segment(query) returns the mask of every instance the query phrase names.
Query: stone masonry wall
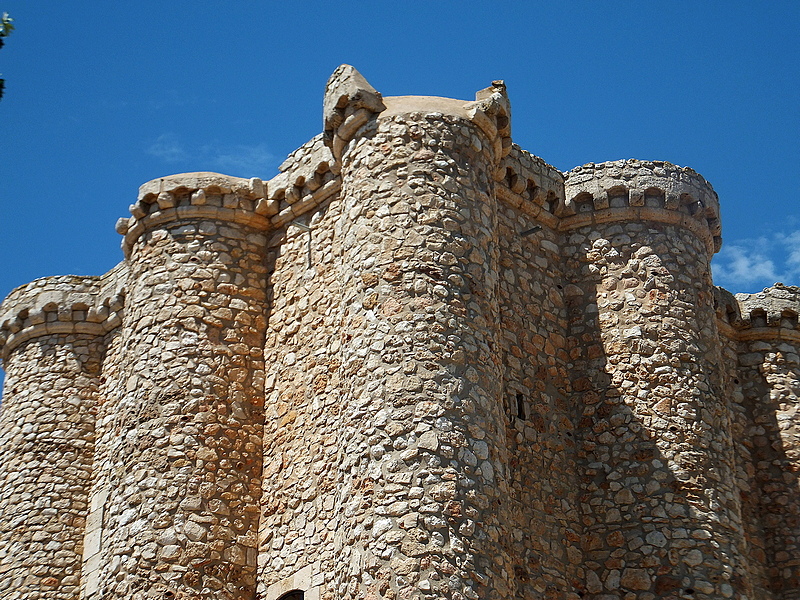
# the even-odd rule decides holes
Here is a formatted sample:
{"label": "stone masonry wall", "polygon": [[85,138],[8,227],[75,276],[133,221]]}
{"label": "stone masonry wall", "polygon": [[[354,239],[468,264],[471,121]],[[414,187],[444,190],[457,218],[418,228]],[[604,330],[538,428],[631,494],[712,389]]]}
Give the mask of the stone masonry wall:
{"label": "stone masonry wall", "polygon": [[753,418],[747,401],[742,390],[745,377],[740,371],[739,355],[745,351],[737,340],[728,315],[723,314],[719,319],[722,366],[724,377],[724,395],[730,399],[731,411],[731,429],[734,448],[736,485],[739,491],[745,542],[744,548],[753,598],[773,598],[767,570],[768,561],[765,550],[765,540],[759,505],[759,493],[755,481],[755,464],[752,456],[753,450]]}
{"label": "stone masonry wall", "polygon": [[513,566],[503,550],[505,453],[497,331],[497,278],[496,211],[491,175],[494,154],[484,134],[463,117],[435,111],[421,103],[418,107],[401,105],[363,132],[344,153],[342,172],[342,262],[352,269],[345,282],[342,363],[348,378],[343,378],[340,427],[346,441],[339,458],[338,508],[345,518],[339,528],[337,598],[361,598],[364,593],[389,597],[506,598]]}
{"label": "stone masonry wall", "polygon": [[119,325],[123,298],[116,280],[119,269],[103,277],[47,277],[15,289],[0,307],[0,351],[7,374],[0,420],[0,564],[3,598],[76,598],[81,581],[80,573],[95,435],[95,415],[105,349],[104,334]]}
{"label": "stone masonry wall", "polygon": [[629,599],[692,596],[696,598],[746,598],[748,589],[741,555],[742,537],[738,490],[734,490],[732,441],[730,437],[730,411],[726,399],[720,396],[719,353],[710,286],[709,267],[703,243],[692,233],[654,223],[621,223],[575,229],[569,238],[570,271],[576,275],[573,291],[583,318],[574,321],[572,333],[583,353],[584,378],[576,381],[576,404],[584,408],[579,427],[586,557],[591,575],[586,582],[587,590],[604,599],[619,594]]}
{"label": "stone masonry wall", "polygon": [[753,340],[747,346],[747,352],[739,356],[746,381],[744,391],[752,412],[752,424],[747,433],[751,436],[753,447],[752,453],[755,464],[755,482],[758,487],[759,502],[757,508],[764,531],[770,588],[776,597],[788,600],[800,599],[800,498],[798,480],[800,437],[797,420],[798,398],[800,391],[800,343],[773,343]]}
{"label": "stone masonry wall", "polygon": [[266,379],[263,486],[259,540],[259,598],[274,600],[284,591],[282,584],[303,569],[311,569],[316,589],[324,586],[327,598],[334,598],[333,575],[335,571],[334,546],[340,517],[334,509],[337,453],[341,442],[339,430],[340,350],[343,333],[341,326],[341,264],[336,243],[335,225],[340,217],[338,197],[323,205],[305,225],[312,227],[310,232],[291,226],[275,234],[269,244],[274,271],[270,275],[269,312],[264,361],[272,367]]}
{"label": "stone masonry wall", "polygon": [[240,181],[205,177],[201,174],[162,182],[170,190],[159,192],[158,202],[142,208],[126,239],[130,251],[127,317],[121,332],[119,379],[106,408],[110,413],[98,441],[109,461],[98,466],[93,494],[103,500],[103,531],[96,588],[86,591],[86,598],[202,598],[251,599],[255,589],[258,508],[262,454],[264,364],[262,354],[265,325],[266,273],[264,235],[255,227],[226,220],[227,210],[252,208],[252,202],[232,190]]}
{"label": "stone masonry wall", "polygon": [[29,340],[14,350],[4,362],[6,374],[0,423],[0,521],[0,596],[10,599],[44,599],[75,600],[79,589],[84,526],[87,515],[89,485],[94,446],[94,415],[103,349],[102,338],[87,334],[54,334]]}
{"label": "stone masonry wall", "polygon": [[505,543],[513,562],[513,598],[532,598],[572,589],[575,583],[586,577],[579,571],[582,561],[576,479],[570,475],[576,471],[573,408],[570,403],[571,382],[568,369],[571,359],[567,352],[567,327],[562,264],[557,250],[561,235],[549,229],[522,236],[538,223],[519,209],[501,205],[499,212],[498,234],[500,253],[499,297],[501,306],[500,343],[503,350],[503,406],[508,424],[507,431],[509,498],[505,501],[507,513],[513,524]]}
{"label": "stone masonry wall", "polygon": [[110,486],[108,478],[113,472],[114,458],[120,444],[124,443],[124,438],[110,434],[114,431],[117,403],[113,401],[120,375],[122,336],[119,328],[107,333],[103,340],[105,352],[101,375],[99,379],[95,424],[95,440],[106,440],[105,443],[96,443],[92,464],[88,501],[89,503],[84,534],[81,580],[79,598],[83,600],[99,589],[103,539],[107,531],[103,528],[106,504],[109,494]]}
{"label": "stone masonry wall", "polygon": [[709,260],[721,245],[718,195],[690,168],[636,160],[589,164],[563,174],[513,143],[506,85],[497,80],[470,101],[425,97],[384,98],[353,68],[343,64],[328,81],[323,104],[323,132],[291,154],[271,181],[192,172],[149,181],[118,225],[125,261],[102,277],[49,277],[15,289],[0,306],[0,358],[7,373],[0,417],[0,593],[15,600],[284,600],[290,592],[314,600],[800,600],[800,324],[800,289],[778,284],[758,294],[733,296],[711,284]]}

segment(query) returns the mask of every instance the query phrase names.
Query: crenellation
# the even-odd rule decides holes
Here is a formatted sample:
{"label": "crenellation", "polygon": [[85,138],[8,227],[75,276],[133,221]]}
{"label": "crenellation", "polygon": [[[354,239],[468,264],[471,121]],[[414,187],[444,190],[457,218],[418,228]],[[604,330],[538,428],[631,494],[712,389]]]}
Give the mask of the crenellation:
{"label": "crenellation", "polygon": [[102,335],[120,326],[125,300],[125,293],[119,266],[102,277],[80,277],[74,276],[42,278],[14,289],[0,306],[0,358],[7,359],[14,349],[25,342],[41,335],[79,333]]}
{"label": "crenellation", "polygon": [[743,327],[770,327],[791,330],[798,330],[798,315],[800,311],[800,288],[796,286],[786,286],[781,283],[776,283],[775,285],[760,292],[752,294],[736,294],[736,299],[740,306],[743,322]]}
{"label": "crenellation", "polygon": [[636,220],[644,219],[678,224],[692,230],[705,241],[710,254],[717,252],[721,245],[721,233],[718,196],[708,182],[693,170],[687,167],[681,167],[662,161],[622,160],[598,164],[590,163],[576,168],[565,174],[566,200],[560,212],[563,228],[567,229],[580,226],[587,221]]}
{"label": "crenellation", "polygon": [[549,227],[554,229],[558,227],[558,219],[556,215],[558,208],[564,201],[564,176],[552,166],[514,144],[510,152],[502,161],[495,176],[498,183],[497,190],[498,199],[520,209]]}
{"label": "crenellation", "polygon": [[180,174],[153,180],[140,186],[138,201],[130,206],[132,216],[126,223],[121,219],[117,224],[117,231],[124,236],[122,246],[124,254],[128,258],[136,241],[149,229],[180,219],[205,219],[220,220],[250,226],[260,230],[270,229],[269,215],[277,213],[276,202],[267,199],[268,185],[258,178],[246,179],[206,172]]}
{"label": "crenellation", "polygon": [[202,172],[171,175],[146,182],[117,228],[125,260],[102,277],[49,277],[18,287],[0,305],[0,357],[7,372],[0,421],[0,592],[12,600],[190,600],[555,600],[800,600],[800,324],[800,288],[778,284],[756,294],[733,294],[712,284],[710,260],[721,244],[719,201],[711,185],[693,170],[662,161],[625,160],[585,164],[564,174],[512,141],[510,105],[504,81],[494,81],[471,101],[425,96],[383,97],[352,67],[342,64],[328,81],[323,102],[323,132],[292,152],[270,180]]}
{"label": "crenellation", "polygon": [[331,169],[334,159],[329,147],[324,144],[322,135],[317,135],[290,155],[279,168],[279,174],[269,181],[270,198],[276,200],[282,200],[282,209],[289,205],[298,203],[301,199],[315,192],[337,176]]}

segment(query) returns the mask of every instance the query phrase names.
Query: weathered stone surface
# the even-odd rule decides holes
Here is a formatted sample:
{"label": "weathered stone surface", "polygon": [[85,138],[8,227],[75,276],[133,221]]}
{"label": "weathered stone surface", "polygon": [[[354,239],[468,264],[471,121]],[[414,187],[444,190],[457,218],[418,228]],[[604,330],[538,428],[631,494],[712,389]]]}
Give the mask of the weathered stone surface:
{"label": "weathered stone surface", "polygon": [[342,66],[329,81],[324,108],[325,130],[290,155],[270,182],[199,172],[158,178],[143,185],[129,217],[118,222],[126,260],[103,277],[47,277],[14,290],[0,306],[0,353],[6,373],[0,427],[0,592],[13,600],[277,599],[298,590],[309,600],[714,599],[797,600],[800,587],[800,341],[798,288],[779,284],[758,294],[734,296],[711,283],[709,260],[720,244],[718,198],[709,184],[693,170],[658,161],[629,160],[585,165],[564,174],[512,143],[509,100],[501,80],[478,92],[475,101],[411,96],[384,98],[351,67]]}

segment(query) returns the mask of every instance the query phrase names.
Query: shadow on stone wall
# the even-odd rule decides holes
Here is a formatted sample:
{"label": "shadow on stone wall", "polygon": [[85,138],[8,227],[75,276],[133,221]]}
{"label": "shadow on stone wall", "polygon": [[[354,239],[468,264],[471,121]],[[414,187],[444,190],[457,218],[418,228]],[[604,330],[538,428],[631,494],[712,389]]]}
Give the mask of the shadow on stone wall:
{"label": "shadow on stone wall", "polygon": [[769,580],[769,588],[776,600],[794,600],[800,597],[800,488],[796,415],[800,385],[800,370],[796,360],[790,361],[785,358],[790,348],[776,350],[774,343],[755,342],[750,344],[750,353],[742,355],[742,383],[748,419],[745,444],[750,450],[753,469],[752,489],[746,496],[747,503],[753,507],[753,524],[763,536],[752,558],[763,565]]}

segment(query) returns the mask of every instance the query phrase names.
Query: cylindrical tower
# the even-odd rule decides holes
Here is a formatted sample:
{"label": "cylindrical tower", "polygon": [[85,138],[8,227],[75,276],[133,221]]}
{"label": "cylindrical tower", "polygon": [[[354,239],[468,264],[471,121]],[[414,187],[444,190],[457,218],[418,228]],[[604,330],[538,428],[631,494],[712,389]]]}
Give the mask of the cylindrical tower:
{"label": "cylindrical tower", "polygon": [[721,360],[720,366],[724,376],[724,393],[731,401],[731,432],[734,445],[735,465],[735,482],[739,491],[745,544],[744,550],[752,591],[752,597],[761,600],[774,600],[769,579],[767,555],[761,513],[760,500],[755,471],[752,402],[745,397],[744,390],[753,386],[747,382],[749,378],[738,362],[745,342],[739,341],[739,332],[744,322],[741,317],[739,304],[734,295],[721,287],[714,288],[718,330],[720,334]]}
{"label": "cylindrical tower", "polygon": [[441,98],[405,97],[385,99],[386,109],[373,119],[374,108],[362,108],[373,91],[346,67],[333,75],[326,96],[326,106],[339,111],[326,120],[335,158],[341,161],[341,217],[335,233],[342,268],[340,440],[336,502],[339,516],[333,598],[509,598],[512,563],[503,548],[505,529],[505,422],[498,328],[495,171],[503,154],[510,149],[508,106],[501,81],[478,95],[474,103]]}
{"label": "cylindrical tower", "polygon": [[78,598],[85,523],[87,517],[95,432],[95,410],[103,357],[103,335],[119,324],[120,297],[111,299],[112,309],[102,303],[100,277],[53,277],[38,280],[14,290],[0,306],[0,354],[6,374],[0,419],[0,596],[18,600],[46,598],[73,600]]}
{"label": "cylindrical tower", "polygon": [[750,586],[742,553],[744,545],[738,491],[735,487],[730,401],[723,393],[720,355],[709,263],[719,243],[718,199],[709,184],[694,171],[667,163],[630,160],[578,167],[566,175],[566,202],[560,211],[567,244],[565,252],[573,280],[567,291],[571,310],[571,342],[576,360],[575,400],[581,448],[583,495],[584,547],[587,571],[586,592],[599,599],[611,594],[631,600],[649,598],[748,598]]}
{"label": "cylindrical tower", "polygon": [[85,567],[87,599],[194,598],[252,600],[255,592],[257,517],[260,488],[264,369],[262,351],[265,327],[265,231],[268,227],[262,182],[209,173],[192,173],[155,180],[143,185],[131,219],[118,223],[129,268],[126,318],[121,330],[117,386],[101,411],[97,455],[104,457],[96,472],[92,492],[92,507],[99,543],[91,567]]}
{"label": "cylindrical tower", "polygon": [[754,515],[763,534],[764,563],[774,600],[800,600],[800,475],[800,328],[797,323],[800,312],[800,288],[777,284],[756,294],[737,294],[742,320],[737,324],[739,344],[739,385],[749,417],[749,427],[744,433],[753,462],[751,486],[755,500]]}

